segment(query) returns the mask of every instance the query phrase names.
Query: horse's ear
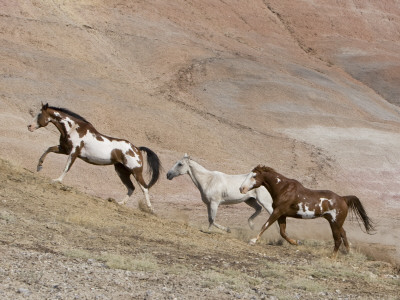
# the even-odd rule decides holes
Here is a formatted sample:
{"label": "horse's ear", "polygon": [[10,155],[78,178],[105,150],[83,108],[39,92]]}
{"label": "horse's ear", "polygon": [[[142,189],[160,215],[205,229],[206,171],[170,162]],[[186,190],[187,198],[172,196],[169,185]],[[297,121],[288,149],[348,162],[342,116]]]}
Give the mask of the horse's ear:
{"label": "horse's ear", "polygon": [[43,102],[42,104],[42,110],[47,110],[48,108],[48,103],[47,103],[43,105]]}
{"label": "horse's ear", "polygon": [[184,158],[189,158],[188,154],[186,152],[184,155]]}

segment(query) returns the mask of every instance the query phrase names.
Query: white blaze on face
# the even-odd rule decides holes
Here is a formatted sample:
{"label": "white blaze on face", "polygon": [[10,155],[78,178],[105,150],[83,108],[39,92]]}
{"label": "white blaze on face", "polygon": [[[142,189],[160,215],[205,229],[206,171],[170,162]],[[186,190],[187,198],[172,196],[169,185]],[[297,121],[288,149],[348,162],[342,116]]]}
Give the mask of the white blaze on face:
{"label": "white blaze on face", "polygon": [[240,191],[245,194],[246,193],[251,189],[253,188],[256,182],[254,178],[256,175],[256,173],[252,172],[248,174],[246,178],[242,184],[240,188]]}
{"label": "white blaze on face", "polygon": [[39,125],[38,127],[38,118],[39,114],[37,114],[34,118],[31,123],[28,127],[28,129],[32,132],[37,129],[38,129]]}

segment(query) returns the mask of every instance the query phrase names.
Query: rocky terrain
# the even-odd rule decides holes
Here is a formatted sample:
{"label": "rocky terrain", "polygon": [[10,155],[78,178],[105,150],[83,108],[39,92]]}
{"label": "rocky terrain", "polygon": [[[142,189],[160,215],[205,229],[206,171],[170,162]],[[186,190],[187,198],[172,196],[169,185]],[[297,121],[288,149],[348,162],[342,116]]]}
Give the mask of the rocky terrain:
{"label": "rocky terrain", "polygon": [[[400,152],[399,65],[400,5],[395,1],[224,1],[116,1],[0,1],[0,156],[2,160],[0,213],[2,254],[0,295],[10,298],[149,298],[287,298],[396,298],[400,252],[400,183]],[[345,224],[354,253],[335,262],[325,259],[332,247],[330,228],[325,220],[288,220],[288,232],[305,244],[296,248],[280,242],[276,229],[267,230],[261,244],[253,248],[245,242],[256,233],[249,230],[246,221],[252,210],[244,205],[220,207],[217,221],[232,228],[230,236],[219,232],[205,233],[208,226],[206,210],[200,200],[198,191],[186,175],[167,182],[165,173],[149,193],[157,216],[140,213],[137,207],[143,196],[138,188],[125,208],[107,199],[121,199],[126,191],[111,167],[96,167],[77,160],[61,186],[50,184],[52,178],[57,178],[65,167],[66,156],[48,155],[40,174],[35,173],[37,161],[45,149],[58,143],[59,134],[53,125],[30,134],[26,127],[39,110],[41,102],[68,108],[86,118],[102,133],[127,139],[137,146],[147,146],[159,154],[166,172],[185,152],[209,169],[230,173],[247,173],[257,164],[265,164],[311,188],[329,189],[341,194],[356,194],[376,223],[376,235],[366,235],[352,217]],[[255,224],[258,229],[268,216],[264,211]]]}

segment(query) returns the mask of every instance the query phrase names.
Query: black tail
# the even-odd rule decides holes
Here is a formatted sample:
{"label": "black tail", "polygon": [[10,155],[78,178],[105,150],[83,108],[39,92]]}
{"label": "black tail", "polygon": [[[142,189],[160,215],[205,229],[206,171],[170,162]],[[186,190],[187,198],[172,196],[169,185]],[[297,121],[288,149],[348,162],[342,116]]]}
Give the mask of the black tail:
{"label": "black tail", "polygon": [[139,150],[142,151],[146,152],[147,156],[147,162],[149,166],[149,172],[151,176],[151,179],[149,183],[146,188],[150,188],[151,187],[157,182],[162,168],[160,160],[156,154],[153,151],[146,147],[139,147]]}
{"label": "black tail", "polygon": [[349,208],[354,212],[355,212],[357,219],[361,219],[364,225],[365,229],[367,233],[371,234],[370,232],[375,230],[373,224],[372,220],[368,217],[366,212],[364,208],[359,199],[355,196],[348,196],[344,197]]}

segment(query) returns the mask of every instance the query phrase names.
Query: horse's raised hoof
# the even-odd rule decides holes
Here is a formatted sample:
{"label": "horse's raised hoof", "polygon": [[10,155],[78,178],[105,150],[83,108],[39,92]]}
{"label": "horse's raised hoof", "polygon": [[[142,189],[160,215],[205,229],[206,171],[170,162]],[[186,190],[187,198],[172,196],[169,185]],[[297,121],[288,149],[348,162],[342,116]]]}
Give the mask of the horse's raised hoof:
{"label": "horse's raised hoof", "polygon": [[251,245],[255,245],[257,242],[257,238],[254,238],[250,240],[249,243]]}
{"label": "horse's raised hoof", "polygon": [[42,166],[40,165],[38,165],[37,168],[37,172],[41,171],[42,170]]}

